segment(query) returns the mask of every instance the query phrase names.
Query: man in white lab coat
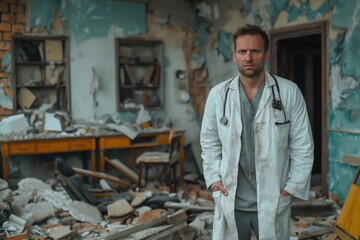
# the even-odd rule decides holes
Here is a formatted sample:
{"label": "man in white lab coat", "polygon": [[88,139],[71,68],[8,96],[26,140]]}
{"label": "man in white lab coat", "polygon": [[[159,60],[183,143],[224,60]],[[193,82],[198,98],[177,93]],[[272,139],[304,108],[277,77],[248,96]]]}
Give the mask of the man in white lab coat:
{"label": "man in white lab coat", "polygon": [[290,222],[291,198],[308,199],[313,158],[313,142],[311,129],[304,99],[297,85],[293,82],[269,73],[264,70],[264,65],[268,57],[269,38],[266,33],[257,26],[246,25],[237,30],[233,36],[234,51],[233,58],[239,70],[238,75],[213,87],[208,96],[202,123],[200,137],[202,152],[204,175],[207,186],[212,190],[215,203],[215,208],[213,228],[213,240],[234,239],[249,240],[252,230],[259,240],[285,240],[290,238]]}

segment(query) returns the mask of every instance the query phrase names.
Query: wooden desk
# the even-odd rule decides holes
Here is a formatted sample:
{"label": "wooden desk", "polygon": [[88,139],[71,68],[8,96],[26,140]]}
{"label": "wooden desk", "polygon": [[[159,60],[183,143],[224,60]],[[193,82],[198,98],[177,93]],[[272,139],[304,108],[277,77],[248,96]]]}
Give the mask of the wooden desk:
{"label": "wooden desk", "polygon": [[[136,139],[132,140],[124,135],[109,135],[99,136],[99,149],[100,171],[105,173],[105,151],[112,149],[124,149],[147,148],[154,148],[162,146],[169,144],[169,135],[170,131],[161,131],[157,132],[149,132],[141,133]],[[181,139],[181,144],[179,156],[180,174],[179,179],[182,184],[184,173],[184,148],[185,136],[184,131],[178,131],[182,134]]]}
{"label": "wooden desk", "polygon": [[35,155],[39,154],[60,153],[72,152],[89,151],[91,154],[91,170],[96,171],[96,137],[68,137],[66,138],[48,138],[40,139],[18,140],[0,140],[2,160],[2,176],[4,180],[8,180],[9,174],[9,157],[17,155]]}

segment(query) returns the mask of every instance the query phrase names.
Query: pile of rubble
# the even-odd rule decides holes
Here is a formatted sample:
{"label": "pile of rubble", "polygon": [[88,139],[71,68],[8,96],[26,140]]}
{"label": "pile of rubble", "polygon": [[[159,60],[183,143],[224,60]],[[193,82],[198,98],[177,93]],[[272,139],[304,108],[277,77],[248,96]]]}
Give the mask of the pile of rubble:
{"label": "pile of rubble", "polygon": [[315,186],[311,188],[309,201],[294,201],[292,204],[291,234],[291,240],[311,239],[316,240],[333,240],[337,239],[337,234],[335,233],[336,223],[338,217],[340,213],[341,209],[339,205],[339,200],[334,197],[330,198],[325,197],[321,192],[319,186]]}
{"label": "pile of rubble", "polygon": [[9,189],[7,182],[2,179],[0,183],[1,215],[2,233],[6,235],[7,239],[20,239],[24,238],[37,239],[165,239],[211,239],[211,231],[213,211],[213,201],[210,193],[202,189],[202,184],[183,184],[181,189],[176,193],[169,193],[166,187],[149,186],[141,191],[131,188],[126,191],[120,192],[113,191],[106,193],[107,197],[96,198],[99,203],[95,206],[84,201],[74,200],[57,181],[51,180],[46,183],[36,178],[27,178],[20,181],[16,190]]}
{"label": "pile of rubble", "polygon": [[[108,192],[105,197],[98,197],[96,206],[83,201],[74,200],[57,181],[51,180],[46,183],[38,179],[32,178],[27,178],[20,181],[16,190],[10,190],[6,181],[0,180],[1,214],[1,221],[3,233],[10,239],[18,239],[19,236],[32,239],[157,239],[211,239],[214,203],[210,192],[206,191],[202,182],[198,182],[194,184],[185,183],[177,193],[170,193],[167,187],[150,185],[138,192],[136,188],[125,190],[121,192]],[[291,239],[310,239],[335,240],[337,236],[334,231],[340,208],[333,200],[320,196],[315,196],[306,202],[294,202],[292,207],[293,211],[291,226]],[[307,214],[303,209],[310,209]]]}

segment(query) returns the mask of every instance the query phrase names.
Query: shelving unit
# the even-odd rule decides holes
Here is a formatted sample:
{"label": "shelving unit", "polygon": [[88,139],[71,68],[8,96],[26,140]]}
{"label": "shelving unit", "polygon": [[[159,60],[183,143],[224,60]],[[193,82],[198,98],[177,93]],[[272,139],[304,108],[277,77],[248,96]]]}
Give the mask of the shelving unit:
{"label": "shelving unit", "polygon": [[163,106],[164,97],[163,88],[163,42],[158,40],[130,39],[129,38],[123,39],[116,39],[116,48],[117,56],[116,60],[117,72],[117,88],[118,110],[121,111],[137,111],[141,105],[148,109],[161,109]]}
{"label": "shelving unit", "polygon": [[36,109],[40,107],[44,104],[51,104],[50,110],[70,111],[70,84],[68,52],[69,52],[67,38],[66,36],[42,36],[20,35],[14,35],[12,41],[12,65],[14,100],[14,110]]}

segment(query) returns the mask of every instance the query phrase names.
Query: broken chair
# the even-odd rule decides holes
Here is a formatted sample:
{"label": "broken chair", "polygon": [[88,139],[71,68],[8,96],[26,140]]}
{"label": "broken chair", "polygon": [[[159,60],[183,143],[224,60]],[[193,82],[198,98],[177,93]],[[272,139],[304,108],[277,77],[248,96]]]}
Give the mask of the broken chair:
{"label": "broken chair", "polygon": [[[178,164],[181,141],[182,134],[171,131],[169,135],[169,140],[168,151],[160,152],[155,151],[147,152],[142,153],[136,160],[136,163],[138,167],[138,175],[139,179],[138,186],[139,188],[147,185],[148,177],[148,172],[149,168],[161,166],[165,167],[165,180],[170,188],[170,191],[176,191],[176,164]],[[141,183],[143,168],[145,168],[145,185]]]}

